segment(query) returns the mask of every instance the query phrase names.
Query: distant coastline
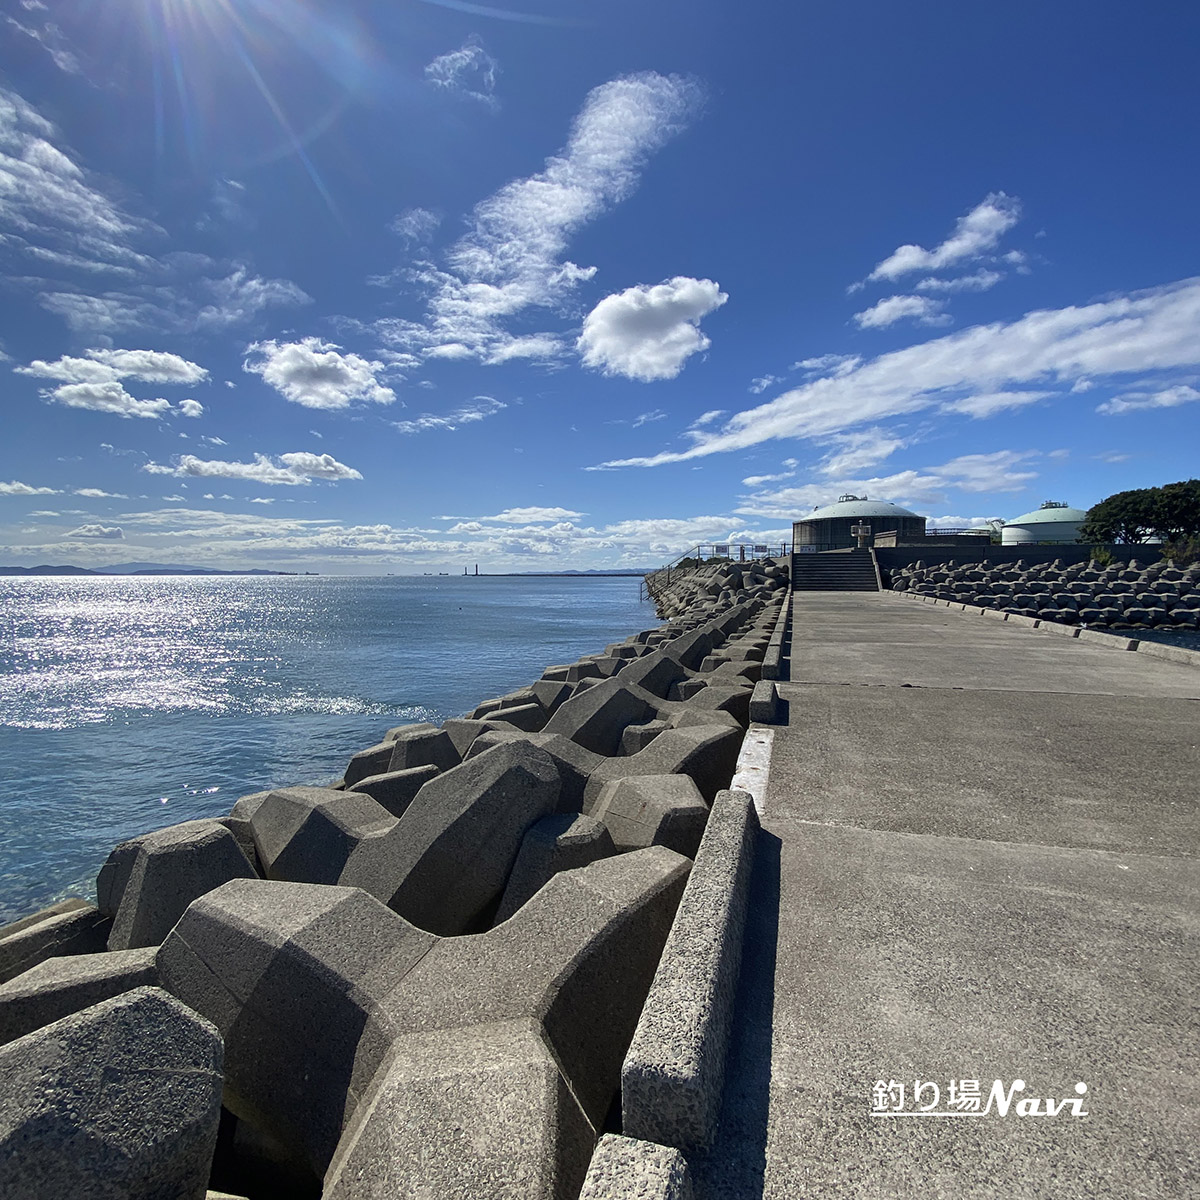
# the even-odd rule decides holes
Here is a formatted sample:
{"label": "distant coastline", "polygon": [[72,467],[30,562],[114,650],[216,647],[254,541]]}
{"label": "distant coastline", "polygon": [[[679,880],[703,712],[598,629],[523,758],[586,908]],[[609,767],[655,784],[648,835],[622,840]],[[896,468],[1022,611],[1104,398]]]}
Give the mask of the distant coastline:
{"label": "distant coastline", "polygon": [[[259,569],[223,570],[193,566],[150,563],[127,563],[97,569],[85,568],[73,565],[40,565],[32,567],[0,566],[0,577],[65,577],[84,576],[107,577],[142,576],[264,576],[315,577],[321,573]],[[481,573],[475,575],[453,575],[448,572],[440,572],[436,577],[463,578],[553,577],[603,578],[622,577],[643,577],[648,570],[565,570],[557,571]]]}

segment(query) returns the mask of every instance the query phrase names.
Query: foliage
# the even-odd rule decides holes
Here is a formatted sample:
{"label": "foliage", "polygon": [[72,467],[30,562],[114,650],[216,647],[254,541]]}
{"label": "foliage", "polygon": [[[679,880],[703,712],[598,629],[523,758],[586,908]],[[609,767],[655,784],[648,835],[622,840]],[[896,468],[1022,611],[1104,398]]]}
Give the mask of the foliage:
{"label": "foliage", "polygon": [[1168,540],[1200,536],[1200,480],[1192,479],[1157,487],[1122,491],[1106,498],[1088,510],[1086,519],[1080,528],[1080,540],[1084,542],[1119,542],[1138,545],[1153,537]]}
{"label": "foliage", "polygon": [[1112,566],[1116,560],[1114,554],[1105,546],[1096,545],[1091,548],[1091,559],[1102,569]]}
{"label": "foliage", "polygon": [[1190,535],[1166,540],[1162,545],[1163,560],[1172,559],[1178,567],[1184,567],[1196,563],[1200,563],[1200,535]]}
{"label": "foliage", "polygon": [[674,566],[680,569],[690,569],[700,566],[701,560],[697,558],[688,556],[679,560]]}

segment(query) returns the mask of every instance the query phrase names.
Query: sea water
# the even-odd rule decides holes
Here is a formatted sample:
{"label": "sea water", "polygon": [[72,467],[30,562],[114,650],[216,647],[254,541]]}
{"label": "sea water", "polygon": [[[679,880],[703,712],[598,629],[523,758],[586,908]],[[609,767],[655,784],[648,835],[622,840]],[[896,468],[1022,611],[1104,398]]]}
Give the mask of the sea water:
{"label": "sea water", "polygon": [[658,622],[635,577],[154,577],[0,578],[0,923],[20,917],[67,894],[92,895],[95,875],[114,843],[168,824],[226,814],[239,796],[274,786],[329,783],[341,776],[352,753],[374,743],[392,725],[461,715],[483,700],[534,681],[548,664],[568,662]]}

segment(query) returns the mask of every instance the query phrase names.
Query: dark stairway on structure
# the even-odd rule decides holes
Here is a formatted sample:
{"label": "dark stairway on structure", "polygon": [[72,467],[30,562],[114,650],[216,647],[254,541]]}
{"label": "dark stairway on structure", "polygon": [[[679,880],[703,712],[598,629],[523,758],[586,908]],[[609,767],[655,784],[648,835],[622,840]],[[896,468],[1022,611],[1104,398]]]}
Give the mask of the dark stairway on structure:
{"label": "dark stairway on structure", "polygon": [[792,559],[792,586],[795,591],[879,591],[872,554],[867,548],[809,554],[793,554]]}

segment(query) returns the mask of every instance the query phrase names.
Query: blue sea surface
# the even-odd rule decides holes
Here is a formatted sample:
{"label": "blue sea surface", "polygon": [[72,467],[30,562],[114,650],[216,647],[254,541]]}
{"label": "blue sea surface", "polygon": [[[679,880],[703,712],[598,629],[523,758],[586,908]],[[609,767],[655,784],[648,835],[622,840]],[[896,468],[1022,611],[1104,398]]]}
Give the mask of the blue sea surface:
{"label": "blue sea surface", "polygon": [[95,875],[114,843],[164,825],[227,813],[239,796],[273,786],[330,782],[341,776],[351,754],[377,741],[390,725],[458,716],[485,699],[534,681],[547,665],[570,661],[658,622],[651,604],[640,601],[638,578],[504,577],[179,577],[0,578],[0,923],[15,919],[68,894],[93,895]]}

